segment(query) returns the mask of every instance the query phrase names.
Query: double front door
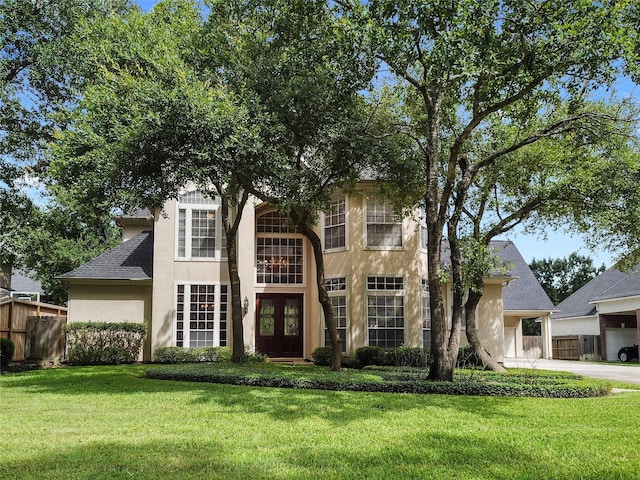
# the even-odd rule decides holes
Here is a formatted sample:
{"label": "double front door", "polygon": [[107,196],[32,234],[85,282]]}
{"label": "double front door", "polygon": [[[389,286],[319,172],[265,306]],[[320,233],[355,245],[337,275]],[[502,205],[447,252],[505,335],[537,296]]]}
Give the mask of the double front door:
{"label": "double front door", "polygon": [[258,294],[256,309],[256,343],[258,351],[271,357],[302,357],[303,353],[303,320],[302,316],[303,304],[303,294]]}

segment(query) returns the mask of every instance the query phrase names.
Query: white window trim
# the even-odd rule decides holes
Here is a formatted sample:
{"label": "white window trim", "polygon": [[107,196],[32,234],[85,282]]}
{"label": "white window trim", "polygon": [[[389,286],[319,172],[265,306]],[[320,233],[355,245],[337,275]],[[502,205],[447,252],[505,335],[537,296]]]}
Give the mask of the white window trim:
{"label": "white window trim", "polygon": [[[327,280],[343,278],[345,282],[345,290],[339,291],[327,291],[329,298],[333,297],[344,296],[345,298],[346,313],[345,324],[345,344],[343,348],[344,352],[349,352],[350,338],[350,323],[349,294],[348,296],[349,288],[349,283],[347,275],[333,275],[329,277],[325,277],[325,281]],[[322,327],[321,331],[323,340],[322,345],[324,345],[326,325],[324,314],[322,316]]]}
{"label": "white window trim", "polygon": [[[265,288],[273,286],[297,288],[305,288],[307,285],[307,254],[305,238],[302,234],[282,233],[256,233],[255,242],[254,241],[255,246],[253,254],[254,268],[254,277],[255,286]],[[257,259],[258,238],[285,238],[302,239],[302,283],[262,283],[258,282]]]}
{"label": "white window trim", "polygon": [[340,247],[330,248],[326,248],[325,241],[325,228],[329,226],[326,223],[326,212],[322,212],[321,217],[321,238],[323,251],[327,253],[333,253],[338,252],[345,251],[349,250],[349,200],[346,194],[339,194],[332,197],[339,196],[344,197],[345,209],[345,245]]}
{"label": "white window trim", "polygon": [[423,245],[422,240],[423,229],[428,242],[428,234],[426,220],[426,212],[424,207],[419,207],[418,216],[418,236],[419,250],[424,253],[428,252],[427,245]]}
{"label": "white window trim", "polygon": [[[363,199],[363,250],[375,250],[398,251],[406,250],[405,227],[403,218],[399,218],[399,223],[401,227],[401,246],[370,246],[368,243],[368,231],[367,227],[368,223],[367,219],[368,213],[368,199],[378,197],[375,195],[370,195],[364,194]],[[386,199],[385,202],[390,203]]]}
{"label": "white window trim", "polygon": [[[365,302],[364,307],[364,323],[366,327],[366,333],[365,344],[369,347],[369,331],[370,329],[368,319],[368,300],[369,296],[397,296],[403,298],[403,308],[404,314],[403,318],[404,322],[403,331],[403,341],[402,345],[407,345],[407,329],[408,329],[406,312],[407,306],[407,299],[406,295],[407,279],[406,275],[380,274],[366,274],[364,278]],[[403,278],[403,290],[390,290],[376,289],[370,290],[368,287],[368,277]]]}
{"label": "white window trim", "polygon": [[[222,255],[222,238],[224,229],[222,223],[222,216],[220,210],[221,206],[218,198],[216,197],[213,204],[181,204],[179,200],[176,201],[175,214],[175,240],[174,257],[175,261],[212,262],[216,262],[227,261],[227,257]],[[195,210],[201,210],[213,212],[215,219],[215,248],[213,257],[193,257],[191,250],[192,220],[192,212]],[[185,210],[185,257],[179,256],[179,219],[181,210]]]}
{"label": "white window trim", "polygon": [[[178,285],[185,285],[185,300],[183,303],[186,305],[190,303],[186,298],[186,287],[189,286],[189,295],[191,285],[212,285],[216,287],[214,293],[214,330],[213,330],[215,346],[220,346],[220,316],[221,312],[220,308],[221,302],[222,286],[227,286],[227,338],[226,340],[227,346],[231,346],[231,337],[230,333],[231,327],[231,287],[228,283],[197,281],[174,281],[173,292],[173,307],[174,311],[172,325],[173,338],[172,341],[172,346],[177,345],[177,323]],[[191,348],[189,344],[188,333],[192,332],[188,324],[190,319],[186,317],[187,310],[184,311],[185,317],[183,320],[184,325],[183,332],[184,336],[183,341],[183,348]]]}

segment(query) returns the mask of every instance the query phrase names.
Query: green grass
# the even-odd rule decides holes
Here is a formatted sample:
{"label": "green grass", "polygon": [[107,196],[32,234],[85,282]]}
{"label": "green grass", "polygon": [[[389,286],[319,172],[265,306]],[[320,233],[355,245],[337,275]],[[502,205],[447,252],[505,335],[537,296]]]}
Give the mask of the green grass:
{"label": "green grass", "polygon": [[2,407],[2,434],[0,438],[0,477],[4,479],[362,479],[634,479],[640,469],[638,434],[640,394],[628,393],[588,399],[548,399],[364,393],[274,389],[141,379],[145,366],[131,366],[52,369],[0,376],[0,399]]}

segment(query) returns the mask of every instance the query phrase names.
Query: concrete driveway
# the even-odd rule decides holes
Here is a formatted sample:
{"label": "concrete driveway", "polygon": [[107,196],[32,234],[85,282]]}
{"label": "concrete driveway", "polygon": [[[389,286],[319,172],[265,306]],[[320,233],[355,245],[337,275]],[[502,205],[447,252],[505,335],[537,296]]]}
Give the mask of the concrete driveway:
{"label": "concrete driveway", "polygon": [[628,383],[640,384],[640,365],[636,363],[632,364],[621,364],[619,365],[604,363],[562,360],[534,359],[517,358],[506,358],[503,365],[508,368],[530,368],[548,370],[563,371],[575,373],[583,376]]}

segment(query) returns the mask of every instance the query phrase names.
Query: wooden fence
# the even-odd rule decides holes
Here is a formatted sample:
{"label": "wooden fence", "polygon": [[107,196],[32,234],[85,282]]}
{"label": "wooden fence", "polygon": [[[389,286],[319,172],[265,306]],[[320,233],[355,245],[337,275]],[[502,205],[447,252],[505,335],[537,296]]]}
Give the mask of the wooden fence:
{"label": "wooden fence", "polygon": [[599,341],[599,336],[595,335],[574,335],[570,336],[562,336],[552,337],[552,355],[554,359],[579,360],[600,360]]}
{"label": "wooden fence", "polygon": [[15,346],[13,361],[36,360],[48,360],[64,355],[64,335],[62,331],[62,325],[66,323],[67,308],[63,307],[13,298],[2,298],[0,302],[0,337],[11,339]]}

